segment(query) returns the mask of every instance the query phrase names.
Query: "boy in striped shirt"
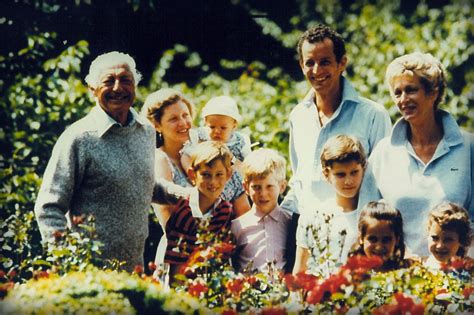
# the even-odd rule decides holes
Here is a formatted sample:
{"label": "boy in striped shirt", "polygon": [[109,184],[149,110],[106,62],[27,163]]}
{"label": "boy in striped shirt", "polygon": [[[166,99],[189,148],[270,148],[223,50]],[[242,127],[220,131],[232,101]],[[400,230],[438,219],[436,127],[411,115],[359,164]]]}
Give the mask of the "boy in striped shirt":
{"label": "boy in striped shirt", "polygon": [[[190,206],[189,201],[185,199],[179,201],[174,212],[166,224],[166,236],[168,242],[164,262],[170,264],[170,283],[173,283],[174,276],[182,265],[186,262],[191,254],[196,248],[198,225],[204,220],[208,220],[209,224],[207,232],[215,235],[217,239],[225,241],[230,237],[230,227],[234,214],[231,203],[221,199],[221,194],[232,173],[232,167],[231,163],[232,155],[228,148],[222,143],[215,141],[207,141],[198,144],[191,157],[191,164],[187,172],[189,179],[198,191],[198,205]],[[219,238],[220,234],[223,239]]]}

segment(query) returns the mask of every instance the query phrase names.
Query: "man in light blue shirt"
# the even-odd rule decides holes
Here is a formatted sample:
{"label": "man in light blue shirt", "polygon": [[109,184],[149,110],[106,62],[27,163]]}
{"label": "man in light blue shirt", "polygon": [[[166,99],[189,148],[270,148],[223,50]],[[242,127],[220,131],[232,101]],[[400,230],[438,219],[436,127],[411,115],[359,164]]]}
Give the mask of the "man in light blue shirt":
{"label": "man in light blue shirt", "polygon": [[320,156],[323,145],[330,137],[340,134],[345,134],[357,137],[361,142],[369,156],[377,142],[389,134],[391,124],[389,115],[383,106],[363,97],[359,96],[348,80],[342,76],[347,64],[345,45],[341,35],[325,25],[319,25],[306,31],[300,38],[298,45],[299,63],[304,74],[312,88],[303,101],[294,108],[290,115],[290,159],[293,175],[290,181],[291,189],[280,206],[291,212],[300,212],[306,200],[317,198],[322,202],[333,196],[334,192],[331,186],[325,181],[320,164]]}

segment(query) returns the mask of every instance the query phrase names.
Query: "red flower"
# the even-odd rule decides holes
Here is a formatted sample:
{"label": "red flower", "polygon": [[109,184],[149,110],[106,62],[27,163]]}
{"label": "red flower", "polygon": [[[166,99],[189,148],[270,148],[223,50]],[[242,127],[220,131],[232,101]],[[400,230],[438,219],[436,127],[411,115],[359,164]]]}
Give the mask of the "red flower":
{"label": "red flower", "polygon": [[230,243],[222,242],[216,243],[214,247],[218,253],[225,254],[232,254],[233,250],[234,252],[235,245],[234,245]]}
{"label": "red flower", "polygon": [[354,271],[358,273],[363,273],[367,272],[367,270],[380,268],[383,264],[383,260],[382,258],[378,256],[374,256],[370,257],[360,255],[356,255],[348,258],[347,262],[344,266],[345,269],[348,269]]}
{"label": "red flower", "polygon": [[438,289],[436,290],[436,294],[439,294],[448,293],[447,289],[443,288]]}
{"label": "red flower", "polygon": [[13,281],[11,281],[1,284],[0,285],[0,297],[5,295],[7,291],[13,288],[15,284]]}
{"label": "red flower", "polygon": [[423,304],[419,303],[421,304],[417,304],[413,305],[411,309],[410,310],[410,315],[423,315],[424,313],[425,308]]}
{"label": "red flower", "polygon": [[318,279],[316,276],[309,274],[304,273],[306,272],[300,272],[295,275],[289,274],[284,275],[284,280],[287,287],[289,291],[295,291],[301,289],[308,291],[312,289],[317,283]]}
{"label": "red flower", "polygon": [[228,291],[232,294],[237,295],[241,292],[244,286],[243,285],[243,279],[233,279],[235,280],[230,280],[226,283],[226,287]]}
{"label": "red flower", "polygon": [[155,262],[150,261],[148,264],[148,267],[150,271],[152,271],[156,270],[156,266],[157,267],[155,263]]}
{"label": "red flower", "polygon": [[401,311],[408,311],[413,307],[414,303],[412,299],[403,295],[403,293],[398,292],[394,294],[394,299],[395,297],[396,302],[400,307]]}
{"label": "red flower", "polygon": [[225,309],[227,310],[222,311],[221,315],[238,315],[238,314],[235,310],[229,309]]}
{"label": "red flower", "polygon": [[399,306],[394,304],[388,304],[378,307],[378,308],[373,310],[372,315],[400,315],[400,313]]}
{"label": "red flower", "polygon": [[7,276],[10,278],[8,279],[13,279],[17,274],[16,270],[15,269],[11,269],[7,274]]}
{"label": "red flower", "polygon": [[33,278],[36,279],[44,278],[48,278],[50,275],[48,271],[44,271],[38,270],[40,271],[35,271],[33,275]]}
{"label": "red flower", "polygon": [[469,258],[465,258],[453,257],[450,262],[450,264],[451,268],[459,271],[462,270],[471,270],[473,267],[473,260]]}
{"label": "red flower", "polygon": [[425,307],[422,303],[416,305],[413,300],[409,297],[404,296],[402,293],[396,293],[394,296],[394,302],[389,305],[384,305],[374,310],[373,315],[383,315],[388,314],[399,315],[399,314],[403,315],[407,314],[414,315],[423,315]]}
{"label": "red flower", "polygon": [[72,222],[74,225],[78,225],[83,223],[83,216],[73,216],[72,218]]}
{"label": "red flower", "polygon": [[309,274],[303,273],[305,272],[301,272],[296,275],[296,281],[301,284],[302,288],[307,291],[312,289],[317,283],[318,279],[316,276]]}
{"label": "red flower", "polygon": [[249,276],[246,280],[251,286],[255,284],[258,280],[255,276]]}
{"label": "red flower", "polygon": [[316,285],[312,290],[308,292],[308,294],[306,298],[306,302],[307,302],[310,304],[317,304],[321,302],[325,296],[325,294],[327,291],[320,285]]}
{"label": "red flower", "polygon": [[330,295],[339,291],[343,285],[349,284],[348,278],[338,274],[336,274],[331,276],[319,285],[315,286],[308,294],[306,301],[311,304],[315,304],[319,303],[332,296]]}
{"label": "red flower", "polygon": [[463,295],[467,300],[469,297],[469,296],[474,294],[474,287],[467,287],[463,289]]}
{"label": "red flower", "polygon": [[336,275],[332,275],[327,279],[325,280],[323,284],[329,291],[332,294],[340,290],[343,285],[348,285],[349,283],[348,279],[345,277],[341,275],[335,274]]}
{"label": "red flower", "polygon": [[53,232],[53,236],[57,242],[58,239],[59,240],[64,237],[65,233],[63,231],[56,230]]}
{"label": "red flower", "polygon": [[193,296],[196,297],[198,297],[202,294],[200,293],[206,293],[209,289],[206,284],[204,284],[200,282],[195,282],[191,284],[190,284],[188,288],[188,293]]}
{"label": "red flower", "polygon": [[287,313],[285,309],[280,307],[269,307],[262,309],[261,314],[264,315],[286,315]]}
{"label": "red flower", "polygon": [[4,278],[6,275],[4,271],[2,270],[0,270],[0,278]]}
{"label": "red flower", "polygon": [[292,274],[285,274],[283,278],[287,288],[288,288],[289,291],[294,291],[298,290],[302,288],[301,284],[296,281],[296,277]]}
{"label": "red flower", "polygon": [[133,272],[137,274],[141,274],[144,273],[144,267],[141,265],[137,265],[134,267],[134,271]]}

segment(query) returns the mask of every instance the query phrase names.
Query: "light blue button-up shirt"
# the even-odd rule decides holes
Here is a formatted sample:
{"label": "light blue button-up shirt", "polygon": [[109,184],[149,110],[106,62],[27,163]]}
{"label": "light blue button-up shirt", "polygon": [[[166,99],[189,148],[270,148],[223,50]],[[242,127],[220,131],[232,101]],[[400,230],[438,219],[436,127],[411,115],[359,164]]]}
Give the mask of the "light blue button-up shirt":
{"label": "light blue button-up shirt", "polygon": [[[391,136],[382,140],[374,151],[369,160],[368,176],[373,177],[381,197],[401,212],[404,224],[405,243],[415,255],[428,256],[427,230],[426,221],[429,211],[443,201],[454,202],[464,207],[470,212],[471,221],[474,217],[473,186],[473,176],[474,168],[472,154],[474,149],[473,134],[462,132],[453,117],[445,111],[439,110],[438,115],[443,127],[444,134],[431,160],[425,164],[419,159],[407,137],[408,123],[401,118],[394,126]],[[373,180],[364,181],[361,193],[361,199],[373,188]]]}
{"label": "light blue button-up shirt", "polygon": [[390,133],[391,123],[389,115],[383,106],[365,98],[359,96],[348,80],[342,77],[342,100],[340,105],[325,125],[321,126],[316,106],[314,102],[314,91],[310,92],[306,98],[294,108],[290,114],[290,138],[289,149],[291,166],[293,174],[289,184],[291,188],[281,205],[285,209],[294,212],[300,212],[299,207],[305,204],[305,200],[314,200],[314,196],[322,202],[334,196],[334,190],[326,181],[322,172],[320,157],[323,146],[328,139],[339,134],[345,134],[357,137],[361,142],[367,154],[371,153],[377,143]]}

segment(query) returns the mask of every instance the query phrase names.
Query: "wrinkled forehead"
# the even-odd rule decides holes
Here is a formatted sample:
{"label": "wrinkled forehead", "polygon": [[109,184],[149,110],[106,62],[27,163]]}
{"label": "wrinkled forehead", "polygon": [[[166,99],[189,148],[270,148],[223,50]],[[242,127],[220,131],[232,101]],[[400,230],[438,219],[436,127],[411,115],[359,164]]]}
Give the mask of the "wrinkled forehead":
{"label": "wrinkled forehead", "polygon": [[99,77],[101,78],[109,76],[129,76],[133,79],[133,74],[130,69],[129,65],[122,63],[119,64],[115,63],[111,63],[109,64],[103,64],[102,67],[98,68]]}

